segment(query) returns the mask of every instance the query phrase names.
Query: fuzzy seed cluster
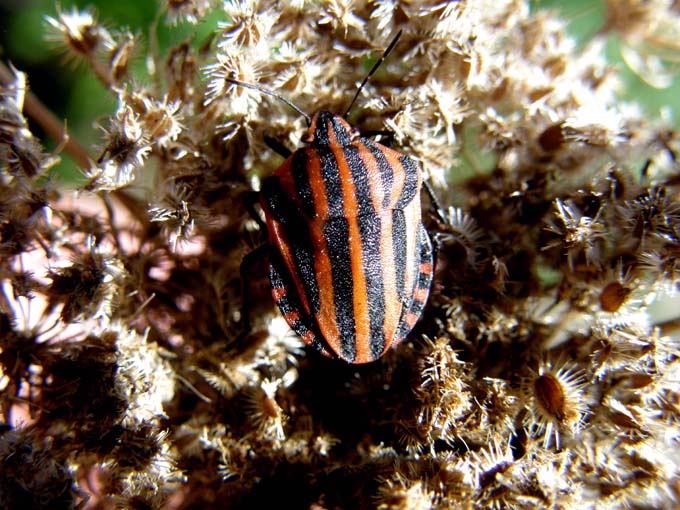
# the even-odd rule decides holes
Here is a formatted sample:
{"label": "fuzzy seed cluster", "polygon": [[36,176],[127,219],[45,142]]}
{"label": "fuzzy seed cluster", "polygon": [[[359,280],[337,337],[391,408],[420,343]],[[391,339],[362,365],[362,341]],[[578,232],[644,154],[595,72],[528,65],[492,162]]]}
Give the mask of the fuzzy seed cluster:
{"label": "fuzzy seed cluster", "polygon": [[[653,87],[670,86],[677,57],[680,10],[672,0],[607,0],[605,26],[581,46],[566,35],[566,21],[523,0],[432,1],[168,0],[159,6],[167,23],[214,23],[213,38],[180,40],[156,55],[138,35],[99,21],[93,10],[59,10],[46,16],[46,36],[64,54],[90,69],[117,103],[116,111],[100,122],[101,144],[92,148],[65,141],[51,154],[31,132],[27,117],[42,125],[45,118],[30,90],[30,77],[11,67],[0,69],[0,508],[103,509],[276,508],[355,509],[611,509],[676,508],[680,499],[680,377],[678,316],[659,320],[648,311],[656,298],[680,291],[680,139],[670,119],[620,100],[621,78],[603,56],[607,38],[619,38],[625,63]],[[305,121],[280,100],[230,82],[238,79],[271,90],[311,114],[320,109],[342,114],[368,70],[400,29],[401,41],[361,93],[347,120],[361,132],[390,131],[395,148],[420,162],[443,206],[438,216],[425,197],[424,223],[439,242],[433,290],[423,317],[407,341],[375,363],[355,367],[314,355],[290,330],[270,299],[266,261],[241,274],[242,255],[265,242],[252,192],[283,160],[264,140],[298,148]],[[52,167],[68,153],[83,171],[76,190],[62,189],[50,175]],[[143,55],[149,59],[148,76],[133,75],[130,62]]]}

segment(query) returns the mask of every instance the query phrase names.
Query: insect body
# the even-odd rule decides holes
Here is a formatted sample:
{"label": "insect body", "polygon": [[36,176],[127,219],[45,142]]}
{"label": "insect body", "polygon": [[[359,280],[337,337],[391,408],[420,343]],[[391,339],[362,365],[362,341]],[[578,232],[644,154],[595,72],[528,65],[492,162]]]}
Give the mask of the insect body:
{"label": "insect body", "polygon": [[390,348],[402,341],[419,319],[428,296],[433,272],[432,244],[421,220],[420,190],[422,183],[421,170],[415,161],[400,153],[361,136],[342,117],[321,110],[312,117],[309,128],[302,140],[308,145],[297,150],[263,183],[261,201],[266,218],[270,242],[270,277],[273,297],[289,325],[307,343],[325,355],[340,358],[351,363],[364,363],[376,360]]}
{"label": "insect body", "polygon": [[[340,116],[322,110],[311,117],[283,97],[259,86],[227,79],[237,85],[257,90],[280,100],[306,118],[309,128],[302,140],[306,146],[297,150],[263,183],[260,202],[265,213],[270,245],[269,255],[272,295],[288,324],[308,344],[326,356],[340,358],[350,363],[364,363],[376,360],[390,348],[401,342],[419,319],[428,296],[433,273],[432,242],[422,223],[420,193],[422,182],[421,170],[415,161],[396,151],[361,136]],[[366,82],[395,46],[400,36],[400,31],[362,82],[347,110],[346,117]]]}

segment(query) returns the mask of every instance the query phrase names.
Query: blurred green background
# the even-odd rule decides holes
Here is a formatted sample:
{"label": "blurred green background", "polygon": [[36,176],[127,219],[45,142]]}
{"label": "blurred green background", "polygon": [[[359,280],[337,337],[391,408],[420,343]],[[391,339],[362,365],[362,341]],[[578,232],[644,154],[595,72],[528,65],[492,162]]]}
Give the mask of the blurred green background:
{"label": "blurred green background", "polygon": [[[56,16],[55,0],[0,0],[0,57],[28,74],[30,87],[46,105],[61,118],[67,119],[69,132],[87,147],[93,147],[100,143],[100,132],[93,126],[115,110],[116,101],[83,65],[66,59],[55,50],[54,45],[45,40],[45,15]],[[74,4],[81,8],[92,5],[98,14],[98,19],[108,28],[128,27],[133,33],[141,34],[145,45],[149,40],[149,31],[155,24],[160,50],[194,35],[198,45],[213,31],[220,13],[196,26],[183,23],[176,26],[168,27],[163,17],[157,18],[162,2],[153,0],[85,0],[78,2],[63,0],[60,4],[63,12],[69,11]],[[650,87],[622,63],[618,37],[611,35],[607,44],[607,57],[610,62],[620,68],[625,86],[622,99],[638,101],[652,116],[658,116],[661,109],[668,106],[673,113],[674,124],[680,127],[680,78],[676,76],[673,86],[660,90]],[[569,31],[581,44],[603,27],[605,10],[602,0],[535,0],[531,2],[531,9],[553,9],[559,11],[569,22]],[[58,178],[64,182],[72,182],[80,177],[80,172],[65,154],[57,170]],[[134,65],[137,69],[136,76],[143,78],[145,62],[143,53],[138,50]],[[33,125],[33,132],[42,137],[42,131]],[[49,149],[55,145],[54,141],[44,140]]]}

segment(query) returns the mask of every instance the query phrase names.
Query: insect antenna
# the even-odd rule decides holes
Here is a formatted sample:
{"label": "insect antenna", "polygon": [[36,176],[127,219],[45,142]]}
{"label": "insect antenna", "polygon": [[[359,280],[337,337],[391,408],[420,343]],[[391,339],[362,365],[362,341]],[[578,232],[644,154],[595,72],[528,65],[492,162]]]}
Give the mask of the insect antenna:
{"label": "insect antenna", "polygon": [[307,125],[311,125],[311,117],[305,112],[293,103],[282,96],[272,91],[261,86],[225,77],[224,80],[230,83],[261,92],[266,95],[273,97],[281,101],[296,112],[305,118]]}
{"label": "insect antenna", "polygon": [[365,77],[358,88],[343,117],[343,118],[347,118],[351,110],[361,91],[370,78],[377,70],[394,48],[396,45],[402,34],[402,30],[400,30],[393,39],[385,50],[380,58],[379,58]]}

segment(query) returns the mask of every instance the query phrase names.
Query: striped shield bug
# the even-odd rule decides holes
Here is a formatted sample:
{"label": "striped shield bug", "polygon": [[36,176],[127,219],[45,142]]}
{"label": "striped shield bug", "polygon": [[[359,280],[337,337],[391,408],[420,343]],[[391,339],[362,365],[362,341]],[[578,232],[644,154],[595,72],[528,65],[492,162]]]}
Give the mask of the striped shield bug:
{"label": "striped shield bug", "polygon": [[259,86],[229,79],[232,84],[257,90],[280,100],[306,118],[308,128],[301,141],[306,145],[292,153],[274,173],[263,181],[260,198],[269,238],[268,249],[272,295],[287,323],[307,344],[328,357],[339,358],[349,363],[366,363],[378,359],[391,347],[398,345],[412,329],[421,315],[428,296],[433,274],[433,253],[431,240],[422,222],[420,193],[423,182],[421,169],[415,161],[403,154],[360,135],[345,119],[363,86],[397,43],[400,31],[360,85],[344,117],[322,110],[310,116],[281,96]]}

